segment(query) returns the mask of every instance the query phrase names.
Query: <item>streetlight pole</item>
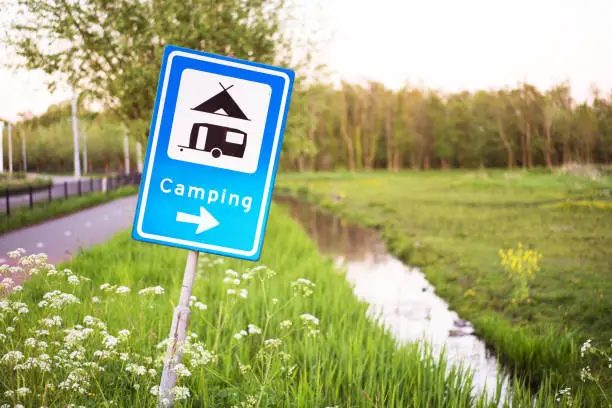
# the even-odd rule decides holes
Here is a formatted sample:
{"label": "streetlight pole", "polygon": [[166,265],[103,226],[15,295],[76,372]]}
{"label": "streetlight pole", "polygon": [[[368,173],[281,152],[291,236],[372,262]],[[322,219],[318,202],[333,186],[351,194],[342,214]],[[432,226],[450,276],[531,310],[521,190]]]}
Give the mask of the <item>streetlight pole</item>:
{"label": "streetlight pole", "polygon": [[85,126],[83,122],[81,124],[81,130],[83,141],[83,174],[86,175],[88,170],[87,146],[87,138],[85,130]]}
{"label": "streetlight pole", "polygon": [[11,174],[12,176],[13,171],[12,150],[12,140],[11,142],[12,136],[11,138],[12,132],[12,125],[9,121],[8,126],[8,149],[9,169],[9,174]]}
{"label": "streetlight pole", "polygon": [[139,142],[136,143],[137,161],[137,165],[138,171],[141,175],[142,173],[143,168],[142,155],[142,144]]}
{"label": "streetlight pole", "polygon": [[78,179],[81,175],[79,147],[78,133],[77,116],[77,97],[76,92],[73,92],[72,105],[72,125],[73,129],[74,149],[74,177]]}
{"label": "streetlight pole", "polygon": [[4,122],[0,121],[0,173],[4,173],[4,165],[3,146],[3,136]]}
{"label": "streetlight pole", "polygon": [[130,173],[130,169],[129,150],[129,142],[127,128],[124,127],[124,157],[125,173],[128,174]]}
{"label": "streetlight pole", "polygon": [[26,134],[24,130],[22,129],[21,133],[22,137],[22,149],[23,165],[23,169],[25,175],[27,172],[27,162],[26,143]]}

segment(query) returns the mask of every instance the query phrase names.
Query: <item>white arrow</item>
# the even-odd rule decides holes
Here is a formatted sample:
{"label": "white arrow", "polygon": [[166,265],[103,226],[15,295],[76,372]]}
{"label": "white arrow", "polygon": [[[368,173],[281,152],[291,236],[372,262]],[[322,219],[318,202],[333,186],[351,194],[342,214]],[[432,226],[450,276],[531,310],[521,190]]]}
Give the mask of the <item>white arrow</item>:
{"label": "white arrow", "polygon": [[219,225],[219,223],[204,207],[200,207],[200,215],[195,215],[182,212],[177,212],[176,221],[188,223],[197,224],[196,234],[198,234]]}

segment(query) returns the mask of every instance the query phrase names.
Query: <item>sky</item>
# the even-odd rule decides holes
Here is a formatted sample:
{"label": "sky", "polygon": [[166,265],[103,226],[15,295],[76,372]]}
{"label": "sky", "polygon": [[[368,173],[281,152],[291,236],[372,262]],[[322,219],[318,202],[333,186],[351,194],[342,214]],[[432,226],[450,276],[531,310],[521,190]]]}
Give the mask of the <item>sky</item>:
{"label": "sky", "polygon": [[[396,89],[409,82],[448,91],[469,90],[512,86],[524,80],[543,90],[563,80],[570,80],[574,97],[580,100],[588,98],[591,84],[595,84],[605,92],[612,90],[612,24],[608,23],[612,12],[612,1],[606,0],[372,0],[327,0],[319,3],[309,0],[295,0],[301,3],[300,16],[306,27],[317,32],[322,41],[319,60],[326,63],[333,78],[351,81],[376,80]],[[0,117],[15,121],[19,112],[31,111],[36,114],[44,112],[48,105],[70,97],[65,91],[50,95],[46,89],[43,75],[35,72],[13,72],[0,68]],[[0,59],[10,60],[11,56],[0,48]]]}

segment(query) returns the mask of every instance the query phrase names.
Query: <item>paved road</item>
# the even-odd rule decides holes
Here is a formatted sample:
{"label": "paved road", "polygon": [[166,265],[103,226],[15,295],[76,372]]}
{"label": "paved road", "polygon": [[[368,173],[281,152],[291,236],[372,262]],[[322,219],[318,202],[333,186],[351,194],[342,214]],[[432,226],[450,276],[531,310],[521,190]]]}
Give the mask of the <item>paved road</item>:
{"label": "paved road", "polygon": [[34,226],[29,227],[4,234],[0,236],[0,264],[10,263],[6,253],[21,247],[25,249],[27,254],[45,252],[49,257],[49,262],[54,264],[68,259],[80,249],[86,249],[106,241],[116,233],[131,227],[136,204],[137,196],[133,195],[113,201]]}

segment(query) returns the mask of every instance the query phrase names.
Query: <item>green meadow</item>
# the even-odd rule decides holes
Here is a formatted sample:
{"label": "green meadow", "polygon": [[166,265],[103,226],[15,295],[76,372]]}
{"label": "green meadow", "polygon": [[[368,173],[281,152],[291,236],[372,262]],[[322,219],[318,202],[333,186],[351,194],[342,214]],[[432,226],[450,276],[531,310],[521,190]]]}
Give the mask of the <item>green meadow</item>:
{"label": "green meadow", "polygon": [[[556,386],[583,390],[588,396],[580,406],[606,406],[611,390],[610,348],[612,336],[612,181],[610,175],[594,179],[542,171],[493,171],[458,171],[285,174],[278,178],[276,193],[293,195],[318,204],[350,219],[381,231],[391,251],[408,264],[420,267],[441,296],[463,317],[473,322],[478,334],[491,346],[505,365],[534,389],[548,380]],[[500,252],[513,248],[516,256],[519,244],[526,250],[541,254],[536,272],[524,281],[529,294],[521,298],[515,296],[517,283],[505,273]],[[582,345],[588,338],[591,352],[581,352]],[[608,355],[598,355],[597,350],[604,350]]]}
{"label": "green meadow", "polygon": [[[556,406],[557,389],[547,384],[535,396],[537,404],[530,405],[534,396],[517,378],[512,391],[512,403],[498,405],[496,389],[488,390],[490,399],[472,393],[472,373],[433,357],[426,345],[398,343],[376,320],[366,317],[367,304],[356,299],[343,271],[335,269],[331,259],[323,258],[311,240],[281,206],[273,205],[270,217],[261,261],[254,263],[201,254],[192,300],[188,339],[180,368],[177,387],[173,391],[177,407],[489,407]],[[126,231],[115,236],[110,242],[78,254],[71,262],[53,267],[41,256],[16,253],[21,266],[13,273],[25,273],[30,277],[21,287],[4,280],[2,284],[12,291],[0,303],[0,406],[65,407],[156,407],[159,381],[172,314],[178,300],[187,251],[135,242]],[[577,403],[581,397],[579,392],[572,397]]]}

